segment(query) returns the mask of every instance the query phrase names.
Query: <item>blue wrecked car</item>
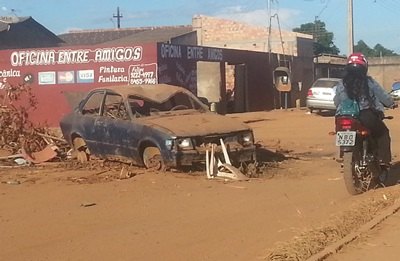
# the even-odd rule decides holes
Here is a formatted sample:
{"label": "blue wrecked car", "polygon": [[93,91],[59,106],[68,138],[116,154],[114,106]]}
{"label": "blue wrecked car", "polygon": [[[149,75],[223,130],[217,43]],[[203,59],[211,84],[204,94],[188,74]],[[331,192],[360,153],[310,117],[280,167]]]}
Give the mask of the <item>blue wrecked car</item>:
{"label": "blue wrecked car", "polygon": [[217,144],[217,150],[221,149],[220,138],[225,144],[232,162],[238,162],[255,161],[256,150],[252,128],[237,120],[209,111],[208,107],[189,91],[180,87],[164,84],[156,84],[154,85],[135,85],[117,86],[93,89],[79,104],[75,110],[61,119],[60,126],[64,137],[74,150],[77,158],[80,162],[88,161],[91,157],[95,157],[132,163],[136,165],[159,170],[189,166],[199,163],[205,163],[206,151],[211,144]]}

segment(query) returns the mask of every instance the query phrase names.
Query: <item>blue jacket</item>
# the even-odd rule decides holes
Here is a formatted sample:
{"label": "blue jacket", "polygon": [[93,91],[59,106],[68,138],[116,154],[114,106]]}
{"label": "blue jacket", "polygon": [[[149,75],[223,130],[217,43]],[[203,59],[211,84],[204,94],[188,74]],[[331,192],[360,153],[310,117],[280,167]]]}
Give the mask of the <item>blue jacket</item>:
{"label": "blue jacket", "polygon": [[[375,80],[368,76],[368,83],[370,96],[372,99],[374,104],[371,105],[366,96],[360,97],[359,102],[359,106],[360,110],[362,110],[370,108],[374,108],[382,112],[384,112],[385,107],[389,108],[393,106],[394,102],[391,96],[386,92],[384,88],[379,85]],[[336,112],[340,111],[341,102],[349,98],[348,97],[345,88],[341,80],[336,87],[336,93],[334,99],[334,103],[336,107]]]}

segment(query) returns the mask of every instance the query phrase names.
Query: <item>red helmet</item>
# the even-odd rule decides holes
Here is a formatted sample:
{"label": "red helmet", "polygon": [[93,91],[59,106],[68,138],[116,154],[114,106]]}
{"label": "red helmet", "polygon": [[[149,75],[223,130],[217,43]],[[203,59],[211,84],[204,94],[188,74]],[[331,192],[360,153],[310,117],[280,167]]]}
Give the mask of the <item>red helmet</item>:
{"label": "red helmet", "polygon": [[346,67],[348,71],[358,71],[363,73],[366,74],[368,69],[368,62],[364,55],[361,53],[354,53],[350,55],[349,56],[347,60],[347,65]]}

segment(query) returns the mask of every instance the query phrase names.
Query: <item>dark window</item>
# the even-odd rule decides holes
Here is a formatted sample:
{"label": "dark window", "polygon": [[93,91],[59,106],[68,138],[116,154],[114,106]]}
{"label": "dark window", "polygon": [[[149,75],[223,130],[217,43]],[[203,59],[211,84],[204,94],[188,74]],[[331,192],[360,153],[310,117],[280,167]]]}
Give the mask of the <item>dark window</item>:
{"label": "dark window", "polygon": [[115,119],[121,119],[125,120],[129,119],[128,113],[124,104],[122,96],[115,94],[106,94],[104,105],[104,116],[109,117]]}
{"label": "dark window", "polygon": [[104,93],[102,92],[95,92],[90,96],[83,107],[82,112],[82,114],[88,115],[86,114],[93,115],[98,115],[100,114],[102,101],[104,97]]}
{"label": "dark window", "polygon": [[338,84],[338,81],[330,80],[318,80],[314,83],[313,87],[317,87],[332,88]]}

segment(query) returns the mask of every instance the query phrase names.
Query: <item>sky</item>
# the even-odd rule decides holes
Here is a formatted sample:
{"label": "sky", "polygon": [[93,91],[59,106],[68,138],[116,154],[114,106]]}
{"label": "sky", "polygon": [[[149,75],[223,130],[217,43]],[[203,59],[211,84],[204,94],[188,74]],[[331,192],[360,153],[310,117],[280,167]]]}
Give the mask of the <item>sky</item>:
{"label": "sky", "polygon": [[[334,34],[334,43],[339,49],[341,54],[346,55],[348,51],[348,0],[161,0],[67,0],[0,0],[0,16],[30,16],[49,30],[56,34],[66,33],[70,30],[87,29],[102,29],[117,28],[117,19],[112,17],[117,14],[117,6],[122,14],[121,27],[171,26],[178,25],[191,25],[193,15],[206,15],[234,20],[268,28],[270,24],[269,15],[277,14],[271,21],[271,27],[275,29],[288,30],[298,27],[302,24],[314,22],[316,18],[326,24],[326,30]],[[362,40],[371,48],[379,44],[400,54],[400,0],[353,0],[354,44]],[[271,6],[271,11],[267,8]]]}

